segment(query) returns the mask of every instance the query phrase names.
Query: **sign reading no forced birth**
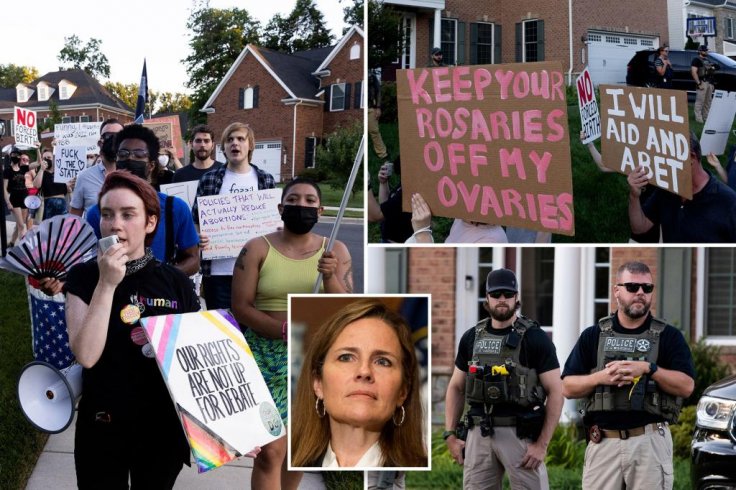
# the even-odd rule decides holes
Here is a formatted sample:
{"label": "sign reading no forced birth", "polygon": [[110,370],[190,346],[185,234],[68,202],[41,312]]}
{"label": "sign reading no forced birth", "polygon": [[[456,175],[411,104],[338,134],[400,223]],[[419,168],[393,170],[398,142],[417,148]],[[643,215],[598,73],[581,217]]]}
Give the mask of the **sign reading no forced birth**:
{"label": "sign reading no forced birth", "polygon": [[411,195],[418,191],[428,203],[433,215],[460,218],[481,222],[508,225],[574,236],[573,198],[564,75],[560,63],[543,62],[539,63],[423,68],[397,71],[397,89],[402,168],[403,209],[411,212]]}

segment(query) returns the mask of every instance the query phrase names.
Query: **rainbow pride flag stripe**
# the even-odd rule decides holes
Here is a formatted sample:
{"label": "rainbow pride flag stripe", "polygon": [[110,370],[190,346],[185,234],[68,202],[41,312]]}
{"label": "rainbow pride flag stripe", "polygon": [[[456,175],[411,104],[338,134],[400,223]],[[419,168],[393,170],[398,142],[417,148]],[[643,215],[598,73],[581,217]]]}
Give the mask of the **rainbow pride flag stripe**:
{"label": "rainbow pride flag stripe", "polygon": [[199,473],[203,473],[223,465],[242,455],[221,438],[209,430],[195,417],[179,404],[176,405],[181,417]]}

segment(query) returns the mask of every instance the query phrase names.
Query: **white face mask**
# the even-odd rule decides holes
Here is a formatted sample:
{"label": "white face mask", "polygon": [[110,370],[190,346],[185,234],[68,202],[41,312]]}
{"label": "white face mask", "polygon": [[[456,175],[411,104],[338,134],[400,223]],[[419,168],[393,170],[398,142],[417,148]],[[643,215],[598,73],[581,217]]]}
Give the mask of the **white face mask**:
{"label": "white face mask", "polygon": [[167,155],[159,155],[158,158],[158,162],[161,167],[165,167],[168,165],[169,161],[169,156]]}

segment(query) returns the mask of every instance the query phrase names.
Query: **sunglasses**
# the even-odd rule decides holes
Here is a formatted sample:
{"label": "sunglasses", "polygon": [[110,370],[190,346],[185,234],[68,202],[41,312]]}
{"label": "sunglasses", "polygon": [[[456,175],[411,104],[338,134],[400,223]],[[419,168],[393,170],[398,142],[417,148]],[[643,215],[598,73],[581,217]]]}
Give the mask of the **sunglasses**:
{"label": "sunglasses", "polygon": [[640,283],[629,282],[625,283],[620,283],[615,285],[620,286],[624,286],[627,292],[632,293],[637,293],[639,290],[641,288],[645,294],[652,294],[654,287],[654,285],[650,283]]}
{"label": "sunglasses", "polygon": [[507,290],[495,290],[497,291],[489,292],[488,295],[495,299],[499,299],[502,296],[507,299],[511,299],[512,298],[517,294],[515,291]]}

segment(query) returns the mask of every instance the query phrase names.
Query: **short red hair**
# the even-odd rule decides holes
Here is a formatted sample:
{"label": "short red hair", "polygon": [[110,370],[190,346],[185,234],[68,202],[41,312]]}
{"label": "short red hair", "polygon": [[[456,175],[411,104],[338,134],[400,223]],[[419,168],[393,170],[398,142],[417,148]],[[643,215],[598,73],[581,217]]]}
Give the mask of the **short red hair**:
{"label": "short red hair", "polygon": [[160,220],[161,211],[159,197],[154,188],[146,181],[125,170],[118,170],[109,173],[106,177],[100,190],[97,206],[101,208],[101,198],[108,192],[114,189],[122,188],[131,190],[135,194],[142,200],[147,219],[152,216],[157,216],[156,225],[153,231],[147,234],[145,238],[145,246],[150,246],[156,233]]}

